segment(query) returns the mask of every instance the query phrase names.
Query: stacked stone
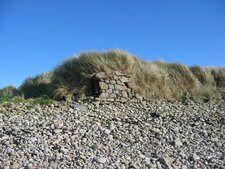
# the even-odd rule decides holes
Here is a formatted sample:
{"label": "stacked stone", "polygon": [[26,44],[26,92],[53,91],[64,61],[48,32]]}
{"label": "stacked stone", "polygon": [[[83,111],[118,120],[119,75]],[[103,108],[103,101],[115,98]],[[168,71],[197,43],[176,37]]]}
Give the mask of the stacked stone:
{"label": "stacked stone", "polygon": [[125,102],[129,100],[134,97],[134,92],[133,85],[131,81],[130,77],[117,71],[115,71],[108,73],[104,72],[100,72],[98,73],[94,76],[92,81],[93,85],[93,96],[94,94],[96,100],[105,101],[112,101]]}

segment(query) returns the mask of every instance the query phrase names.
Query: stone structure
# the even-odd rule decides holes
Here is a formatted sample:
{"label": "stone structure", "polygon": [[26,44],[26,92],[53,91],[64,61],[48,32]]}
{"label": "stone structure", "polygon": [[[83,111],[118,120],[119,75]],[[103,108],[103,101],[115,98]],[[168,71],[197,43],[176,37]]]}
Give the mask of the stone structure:
{"label": "stone structure", "polygon": [[114,72],[100,72],[93,76],[92,81],[92,87],[93,95],[95,98],[95,100],[104,101],[111,101],[126,102],[129,100],[131,100],[136,97],[135,94],[134,90],[134,86],[132,82],[131,81],[130,77],[117,71],[112,71]]}

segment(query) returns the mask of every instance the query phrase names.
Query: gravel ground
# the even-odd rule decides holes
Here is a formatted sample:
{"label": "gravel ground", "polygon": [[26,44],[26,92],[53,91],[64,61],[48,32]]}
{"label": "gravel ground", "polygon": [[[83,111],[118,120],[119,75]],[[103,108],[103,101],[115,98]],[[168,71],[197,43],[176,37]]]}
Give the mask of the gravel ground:
{"label": "gravel ground", "polygon": [[99,102],[65,103],[56,102],[48,106],[42,106],[38,105],[33,108],[29,107],[26,103],[7,103],[0,105],[0,168],[9,169],[26,168],[30,169],[41,168],[83,168],[87,169],[92,168],[102,168],[107,169],[116,168],[120,169],[131,168],[172,168],[176,169],[201,168],[225,168],[225,135],[224,131],[225,123],[225,103],[211,104],[207,103],[203,104],[190,103],[186,104],[177,102],[173,103],[168,102],[148,103],[144,102],[140,103],[129,103],[123,104],[115,103],[99,105]]}

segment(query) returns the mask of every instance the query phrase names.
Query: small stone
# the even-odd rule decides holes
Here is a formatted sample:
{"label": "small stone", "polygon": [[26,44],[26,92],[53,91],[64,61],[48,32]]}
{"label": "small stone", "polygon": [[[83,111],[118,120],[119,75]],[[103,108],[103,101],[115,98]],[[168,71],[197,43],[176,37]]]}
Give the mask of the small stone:
{"label": "small stone", "polygon": [[102,144],[98,143],[95,144],[91,147],[94,149],[101,149],[102,148]]}
{"label": "small stone", "polygon": [[109,140],[112,141],[113,139],[113,135],[108,135]]}
{"label": "small stone", "polygon": [[113,114],[119,115],[120,114],[124,114],[124,112],[116,111],[117,112],[113,112]]}
{"label": "small stone", "polygon": [[176,127],[173,129],[174,133],[178,134],[180,129],[178,128],[180,127]]}
{"label": "small stone", "polygon": [[112,123],[110,123],[109,128],[109,130],[113,131],[115,128],[114,124]]}
{"label": "small stone", "polygon": [[1,139],[0,137],[1,140],[5,140],[9,139],[9,136],[7,135],[3,135]]}
{"label": "small stone", "polygon": [[104,129],[104,133],[108,135],[112,132],[108,129]]}
{"label": "small stone", "polygon": [[56,120],[55,122],[54,120],[54,127],[57,128],[62,128],[63,126],[62,122],[60,120]]}
{"label": "small stone", "polygon": [[196,161],[200,160],[200,158],[195,152],[192,156],[192,158],[195,162]]}
{"label": "small stone", "polygon": [[103,158],[95,158],[94,160],[99,163],[106,163],[107,162],[107,158],[101,157]]}
{"label": "small stone", "polygon": [[181,169],[187,169],[189,168],[185,165],[183,165],[182,164]]}
{"label": "small stone", "polygon": [[15,162],[14,162],[12,166],[12,169],[18,169],[19,168],[19,164]]}
{"label": "small stone", "polygon": [[60,153],[56,153],[55,156],[57,160],[59,160],[61,155]]}
{"label": "small stone", "polygon": [[100,122],[96,122],[95,123],[97,126],[101,126],[101,123]]}
{"label": "small stone", "polygon": [[38,139],[34,137],[32,137],[28,140],[33,143],[34,142]]}
{"label": "small stone", "polygon": [[62,153],[67,153],[69,150],[65,148],[62,147],[60,150]]}
{"label": "small stone", "polygon": [[210,139],[212,140],[210,141],[214,142],[218,142],[220,140],[216,137],[214,137]]}
{"label": "small stone", "polygon": [[159,162],[163,165],[169,168],[172,162],[172,159],[168,157],[163,157],[159,159]]}
{"label": "small stone", "polygon": [[159,116],[163,118],[167,117],[168,115],[168,113],[164,112],[163,113],[159,113]]}
{"label": "small stone", "polygon": [[55,134],[58,134],[62,132],[62,130],[60,129],[57,129],[53,130],[54,135]]}
{"label": "small stone", "polygon": [[29,169],[36,169],[38,168],[32,165],[33,164],[28,164],[26,168]]}
{"label": "small stone", "polygon": [[156,134],[160,134],[159,135],[163,133],[158,129],[157,128],[153,128],[150,130]]}
{"label": "small stone", "polygon": [[177,148],[178,147],[182,146],[182,143],[179,137],[176,137],[174,140],[174,144]]}

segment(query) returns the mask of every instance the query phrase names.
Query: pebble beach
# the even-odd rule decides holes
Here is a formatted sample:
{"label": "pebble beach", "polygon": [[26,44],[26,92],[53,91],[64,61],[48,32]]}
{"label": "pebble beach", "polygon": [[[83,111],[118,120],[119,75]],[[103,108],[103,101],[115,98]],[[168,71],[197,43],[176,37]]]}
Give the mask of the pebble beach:
{"label": "pebble beach", "polygon": [[86,169],[93,168],[104,169],[153,168],[162,169],[167,168],[171,169],[208,168],[212,168],[225,169],[225,104],[223,101],[219,103],[197,103],[189,102],[185,103],[160,101],[156,102],[124,103],[118,103],[102,104],[98,101],[87,101],[85,102],[55,102],[50,105],[37,105],[31,108],[25,103],[2,103],[0,106],[0,169],[17,169],[24,168],[31,169],[82,168]]}

